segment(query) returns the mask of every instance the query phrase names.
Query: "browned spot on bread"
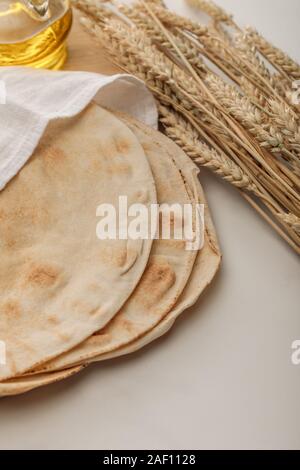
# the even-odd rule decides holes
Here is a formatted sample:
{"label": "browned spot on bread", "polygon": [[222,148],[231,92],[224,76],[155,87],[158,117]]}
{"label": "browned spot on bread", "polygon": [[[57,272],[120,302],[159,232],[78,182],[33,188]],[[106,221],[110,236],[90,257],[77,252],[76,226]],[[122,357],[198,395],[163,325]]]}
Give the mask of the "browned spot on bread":
{"label": "browned spot on bread", "polygon": [[130,255],[129,250],[127,251],[125,247],[125,245],[123,249],[119,247],[119,248],[114,249],[114,246],[106,247],[104,245],[100,247],[99,252],[99,256],[100,262],[104,263],[105,264],[106,263],[115,267],[123,267],[127,261],[127,257]]}
{"label": "browned spot on bread", "polygon": [[39,215],[40,215],[38,210],[34,207],[30,207],[30,200],[29,202],[19,206],[19,207],[12,211],[9,215],[11,219],[16,219],[16,223],[23,223],[26,221],[27,223],[34,224],[37,222]]}
{"label": "browned spot on bread", "polygon": [[119,267],[123,267],[125,264],[127,260],[131,255],[131,250],[121,249],[122,250],[118,249],[120,250],[115,250],[114,257],[114,261],[116,266]]}
{"label": "browned spot on bread", "polygon": [[21,314],[21,310],[19,302],[16,300],[12,300],[5,302],[2,308],[3,312],[3,314],[9,317],[10,318],[19,318]]}
{"label": "browned spot on bread", "polygon": [[87,302],[80,300],[75,300],[71,303],[71,307],[74,312],[87,312],[90,316],[95,315],[99,313],[100,311],[100,307],[98,306],[95,307]]}
{"label": "browned spot on bread", "polygon": [[0,209],[0,221],[4,221],[6,216],[6,212],[2,209]]}
{"label": "browned spot on bread", "polygon": [[100,157],[99,158],[95,158],[90,162],[89,169],[94,173],[98,173],[103,171],[103,164]]}
{"label": "browned spot on bread", "polygon": [[142,190],[136,191],[135,198],[138,203],[144,204],[148,204],[147,203],[149,200],[150,199],[148,191]]}
{"label": "browned spot on bread", "polygon": [[134,330],[134,326],[133,323],[125,319],[124,318],[121,322],[121,327],[129,333],[130,333]]}
{"label": "browned spot on bread", "polygon": [[32,265],[27,273],[26,279],[27,283],[37,286],[44,287],[49,287],[53,286],[56,282],[61,272],[56,268],[50,265],[44,264],[39,265]]}
{"label": "browned spot on bread", "polygon": [[119,138],[115,140],[116,146],[118,152],[123,155],[128,153],[130,149],[130,144],[128,141],[128,140],[123,137],[119,137]]}
{"label": "browned spot on bread", "polygon": [[153,146],[152,148],[151,145],[147,142],[142,142],[141,144],[143,149],[146,154],[153,150]]}
{"label": "browned spot on bread", "polygon": [[55,163],[55,164],[66,159],[67,155],[66,154],[63,150],[58,147],[54,146],[45,146],[43,149],[43,156],[46,162],[49,163]]}
{"label": "browned spot on bread", "polygon": [[[89,169],[90,171],[96,173],[102,172],[106,171],[109,176],[120,175],[120,174],[129,175],[131,174],[132,168],[124,158],[123,160],[122,154],[117,155],[119,152],[114,145],[106,145],[103,142],[99,148],[99,155],[90,162]],[[105,160],[105,165],[103,162],[103,157]]]}
{"label": "browned spot on bread", "polygon": [[125,162],[120,162],[120,161],[113,164],[112,164],[110,169],[112,174],[130,174],[131,170],[131,167],[124,161]]}
{"label": "browned spot on bread", "polygon": [[58,325],[60,322],[59,318],[57,316],[53,315],[52,315],[47,318],[47,319],[50,324],[56,326],[54,325]]}
{"label": "browned spot on bread", "polygon": [[164,239],[160,241],[167,247],[176,249],[181,250],[185,249],[186,243],[186,241],[182,240],[177,240],[173,239],[169,240]]}
{"label": "browned spot on bread", "polygon": [[154,261],[149,264],[136,291],[136,300],[147,308],[149,308],[158,303],[162,299],[165,294],[174,284],[176,280],[176,275],[172,267],[165,261],[158,260],[160,261]]}
{"label": "browned spot on bread", "polygon": [[109,328],[107,324],[104,328],[96,332],[89,338],[89,342],[92,344],[98,345],[99,344],[99,340],[101,337],[101,343],[103,340],[103,343],[111,341],[112,337],[112,336],[109,332]]}
{"label": "browned spot on bread", "polygon": [[95,282],[94,282],[90,284],[89,285],[88,287],[90,291],[95,292],[99,292],[99,284]]}
{"label": "browned spot on bread", "polygon": [[64,342],[68,342],[71,338],[71,336],[67,333],[62,332],[58,332],[57,334],[60,340],[62,340]]}
{"label": "browned spot on bread", "polygon": [[74,300],[73,302],[72,300],[71,306],[74,311],[81,311],[86,310],[88,309],[88,305],[84,301],[78,300]]}
{"label": "browned spot on bread", "polygon": [[5,241],[5,244],[6,248],[11,249],[15,248],[15,247],[17,243],[15,239],[13,238],[11,238],[7,237]]}

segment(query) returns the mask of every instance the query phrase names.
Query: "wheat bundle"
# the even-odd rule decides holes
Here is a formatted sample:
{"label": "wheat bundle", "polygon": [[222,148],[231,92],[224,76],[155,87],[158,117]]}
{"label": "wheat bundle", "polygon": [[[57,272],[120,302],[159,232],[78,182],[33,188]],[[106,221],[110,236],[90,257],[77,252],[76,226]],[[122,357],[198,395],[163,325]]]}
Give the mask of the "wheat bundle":
{"label": "wheat bundle", "polygon": [[295,101],[294,83],[299,77],[300,66],[283,52],[273,46],[253,29],[242,30],[230,15],[210,1],[188,0],[190,4],[206,13],[210,18],[209,25],[188,19],[168,10],[162,1],[138,1],[129,6],[119,5],[114,9],[93,0],[75,0],[74,4],[83,14],[82,23],[103,45],[112,61],[122,69],[143,79],[160,103],[160,117],[166,134],[179,144],[197,164],[207,167],[219,176],[234,185],[251,205],[289,244],[296,252],[300,253],[299,225],[300,221],[300,123],[299,106]]}

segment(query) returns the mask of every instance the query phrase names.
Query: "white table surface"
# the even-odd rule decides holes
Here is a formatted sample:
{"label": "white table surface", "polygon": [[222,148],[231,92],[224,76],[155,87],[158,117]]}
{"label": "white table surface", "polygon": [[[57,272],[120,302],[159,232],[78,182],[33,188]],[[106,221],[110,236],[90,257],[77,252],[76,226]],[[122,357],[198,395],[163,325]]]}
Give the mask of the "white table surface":
{"label": "white table surface", "polygon": [[[126,358],[92,367],[68,381],[18,397],[0,400],[0,449],[165,449],[300,448],[300,367],[291,364],[291,343],[300,337],[299,278],[299,259],[252,210],[232,188],[203,171],[202,180],[213,214],[224,254],[223,266],[212,288],[206,292],[196,306],[184,315],[170,334],[141,352]],[[240,25],[254,25],[268,38],[300,60],[300,0],[219,0],[219,4],[233,12]],[[168,1],[173,9],[184,11],[184,1]]]}

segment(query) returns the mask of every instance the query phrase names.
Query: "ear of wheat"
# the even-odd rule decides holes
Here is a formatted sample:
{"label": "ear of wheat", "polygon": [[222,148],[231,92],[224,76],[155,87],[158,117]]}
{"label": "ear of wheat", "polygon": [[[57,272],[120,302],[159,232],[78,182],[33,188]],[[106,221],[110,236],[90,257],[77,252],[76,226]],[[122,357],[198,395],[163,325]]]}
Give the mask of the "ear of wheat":
{"label": "ear of wheat", "polygon": [[247,32],[248,42],[255,45],[271,64],[281,72],[285,75],[292,80],[300,80],[300,66],[292,59],[285,53],[278,48],[274,46],[253,29],[249,28],[248,27]]}
{"label": "ear of wheat", "polygon": [[223,22],[231,24],[232,22],[232,16],[226,13],[226,11],[221,8],[214,3],[213,1],[201,0],[188,0],[188,3],[193,6],[201,10],[207,14],[216,21],[219,22]]}
{"label": "ear of wheat", "polygon": [[[282,52],[275,48],[256,32],[241,30],[234,22],[233,18],[212,2],[199,0],[188,1],[209,15],[213,21],[211,25],[204,25],[180,16],[168,10],[160,0],[139,1],[129,6],[120,6],[116,15],[95,0],[75,0],[75,4],[84,14],[83,22],[88,31],[102,44],[112,61],[126,71],[142,79],[158,100],[161,122],[167,135],[180,145],[195,163],[207,168],[238,189],[251,206],[284,238],[296,252],[300,254],[300,178],[300,119],[298,107],[289,100],[292,80],[298,77],[299,66]],[[235,31],[230,38],[223,28],[225,24]]]}
{"label": "ear of wheat", "polygon": [[165,128],[167,135],[173,140],[197,163],[212,170],[228,182],[241,189],[258,194],[259,192],[255,184],[248,175],[243,172],[241,168],[224,153],[218,152],[201,139],[199,134],[189,121],[185,119],[177,112],[170,108],[163,106],[159,106],[160,115],[160,119]]}

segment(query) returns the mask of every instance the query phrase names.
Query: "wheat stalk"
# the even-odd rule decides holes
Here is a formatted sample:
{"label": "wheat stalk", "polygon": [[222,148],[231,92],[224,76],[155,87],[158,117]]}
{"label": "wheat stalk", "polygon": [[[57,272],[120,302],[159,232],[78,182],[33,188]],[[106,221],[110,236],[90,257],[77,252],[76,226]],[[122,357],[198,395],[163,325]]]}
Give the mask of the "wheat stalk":
{"label": "wheat stalk", "polygon": [[[201,25],[198,23],[183,17],[179,15],[174,12],[158,6],[156,4],[152,5],[151,3],[151,9],[156,16],[166,25],[179,28],[182,30],[188,31],[198,38],[203,38],[208,35],[209,28],[205,25]],[[142,5],[138,4],[136,8],[141,8],[144,12],[145,10]]]}
{"label": "wheat stalk", "polygon": [[205,27],[194,22],[181,17],[174,12],[170,12],[163,8],[151,6],[152,11],[163,24],[173,28],[179,28],[193,34],[204,47],[201,52],[213,60],[224,72],[229,72],[232,79],[237,80],[236,76],[239,77],[242,70],[255,84],[259,80],[261,87],[267,90],[268,94],[272,96],[275,92],[283,94],[281,86],[278,85],[277,81],[273,80],[269,71],[257,57],[254,48],[250,50],[242,35],[239,36],[234,50],[218,36],[214,34],[214,30],[209,27]]}
{"label": "wheat stalk", "polygon": [[[170,99],[166,100],[168,104],[182,106],[182,101],[177,98],[176,94],[164,83],[162,84],[160,80],[154,77],[152,72],[149,77],[149,67],[148,63],[140,63],[137,67],[135,59],[133,61],[130,57],[131,48],[127,42],[121,42],[115,39],[120,30],[124,32],[123,27],[116,28],[110,24],[106,24],[106,29],[102,30],[86,19],[82,22],[89,31],[94,33],[106,46],[109,52],[112,56],[116,57],[119,65],[126,67],[126,70],[142,78],[145,82],[149,84],[153,92],[160,98],[162,93]],[[219,162],[217,165],[217,153],[211,151],[210,158],[213,157],[213,162],[210,166],[206,158],[206,166],[208,166],[225,179],[240,188],[246,188],[250,191],[257,192],[253,181],[250,185],[250,178],[242,172],[238,165],[235,164],[223,155],[222,157],[219,157]],[[145,50],[144,43],[144,38],[142,35],[143,45],[143,50]],[[209,154],[206,148],[206,156]]]}
{"label": "wheat stalk", "polygon": [[[172,44],[162,33],[159,27],[146,15],[141,10],[122,5],[121,5],[119,9],[128,18],[133,22],[136,27],[145,31],[159,49],[165,49],[166,53],[170,52],[180,60],[177,53]],[[195,46],[186,38],[175,31],[173,36],[176,43],[180,50],[185,56],[192,66],[196,69],[199,74],[204,75],[207,73],[207,69]]]}
{"label": "wheat stalk", "polygon": [[[91,0],[75,0],[81,3],[80,9],[94,21],[85,20],[85,25],[102,43],[113,61],[124,70],[137,76],[144,81],[160,103],[161,120],[167,134],[181,146],[197,164],[207,167],[240,190],[248,201],[296,251],[300,250],[299,220],[300,214],[299,175],[299,118],[296,108],[289,105],[287,95],[291,89],[290,80],[279,71],[274,75],[259,56],[257,45],[253,43],[249,46],[247,36],[240,34],[236,42],[224,36],[221,29],[223,20],[212,15],[214,22],[212,26],[204,26],[168,11],[160,1],[139,2],[133,6],[119,8],[126,22],[111,18],[111,14],[101,11],[100,19]],[[219,78],[216,70],[211,68],[211,62],[233,79],[235,85],[228,84]],[[258,205],[254,198],[259,198],[265,208]],[[84,7],[84,3],[89,3],[89,8]],[[270,210],[273,219],[267,215]],[[203,57],[210,60],[204,62]]]}
{"label": "wheat stalk", "polygon": [[187,3],[194,7],[195,7],[204,12],[212,18],[217,22],[222,22],[230,24],[232,24],[232,15],[228,15],[227,12],[220,7],[216,5],[213,1],[201,0],[188,0]]}
{"label": "wheat stalk", "polygon": [[289,213],[287,214],[279,214],[279,216],[285,224],[289,225],[296,233],[300,235],[300,218],[293,214]]}
{"label": "wheat stalk", "polygon": [[[153,80],[160,84],[161,91],[166,94],[188,111],[194,112],[195,103],[199,104],[201,110],[194,114],[208,122],[213,122],[219,132],[227,135],[227,130],[223,118],[215,107],[210,103],[206,102],[205,97],[201,95],[199,89],[193,80],[156,48],[142,31],[130,28],[115,20],[107,20],[103,29],[100,28],[85,20],[85,26],[97,35],[109,52],[114,55],[119,64],[134,72],[141,77],[146,77],[146,82],[151,84]],[[203,103],[199,103],[202,98]],[[222,125],[217,125],[220,121]]]}
{"label": "wheat stalk", "polygon": [[[225,154],[210,147],[206,143],[202,141],[198,133],[188,121],[178,113],[161,105],[159,109],[161,115],[160,119],[164,126],[165,133],[180,146],[190,157],[194,161],[202,166],[208,168],[236,187],[250,192],[264,200],[262,193],[259,190],[254,180],[242,171],[240,167],[231,160]],[[299,235],[299,223],[300,219],[293,214],[278,213],[272,208],[266,199],[266,205],[271,211],[284,225],[288,225],[291,230],[292,235],[294,230]],[[252,200],[252,205],[256,204]]]}
{"label": "wheat stalk", "polygon": [[240,87],[241,89],[244,93],[246,95],[251,99],[253,103],[262,107],[265,107],[267,103],[267,99],[266,97],[257,86],[254,85],[248,78],[244,77],[242,77],[240,83]]}
{"label": "wheat stalk", "polygon": [[[176,95],[168,85],[164,75],[159,71],[157,77],[155,69],[152,71],[151,62],[153,54],[153,48],[148,41],[145,52],[148,56],[148,61],[139,61],[139,54],[137,53],[136,44],[132,44],[132,40],[126,41],[123,34],[124,30],[127,36],[131,39],[126,29],[123,29],[119,23],[114,28],[114,22],[107,22],[103,30],[90,19],[86,17],[81,19],[81,23],[89,33],[93,34],[104,46],[109,56],[122,68],[145,81],[147,84],[160,98],[164,96],[167,99],[178,101]],[[139,35],[142,41],[142,49],[144,45],[145,37],[139,32],[136,34]],[[184,104],[188,107],[188,103]]]}
{"label": "wheat stalk", "polygon": [[[216,128],[220,128],[224,134],[229,136],[235,140],[245,149],[277,180],[283,185],[294,199],[300,201],[300,196],[285,180],[281,175],[276,173],[272,167],[262,156],[257,150],[251,141],[243,141],[243,134],[238,126],[223,113],[214,97],[210,94],[202,80],[197,75],[195,76],[194,71],[174,42],[172,42],[173,45],[177,50],[186,65],[191,72],[193,77],[200,86],[203,91],[204,89],[204,95],[200,98],[205,99],[207,94],[208,98],[212,100],[210,104],[205,101],[205,106],[202,106],[197,98],[197,94],[196,89],[191,93],[195,96],[188,96],[196,106],[202,109],[208,121]],[[165,29],[151,9],[143,0],[142,3],[151,16],[161,28],[162,31],[170,41],[172,41],[171,36]],[[189,85],[188,89],[192,89],[192,81],[187,79]],[[227,128],[222,119],[223,116],[229,126]]]}
{"label": "wheat stalk", "polygon": [[300,65],[298,64],[285,53],[281,50],[271,44],[257,32],[249,27],[247,30],[247,37],[249,42],[254,44],[260,51],[269,61],[275,67],[286,77],[290,78],[292,81],[300,79]]}
{"label": "wheat stalk", "polygon": [[199,134],[188,121],[177,112],[160,105],[159,109],[161,116],[160,120],[163,124],[167,135],[173,140],[196,162],[201,165],[210,169],[228,182],[241,189],[241,188],[253,193],[258,194],[259,192],[254,182],[242,171],[240,167],[224,154],[222,154],[209,146],[199,138]]}
{"label": "wheat stalk", "polygon": [[246,193],[241,192],[242,197],[246,200],[261,217],[267,222],[282,239],[286,241],[293,250],[299,255],[300,255],[300,251],[299,242],[291,240],[291,239],[282,228],[280,228],[268,214]]}
{"label": "wheat stalk", "polygon": [[[252,103],[249,97],[241,95],[239,91],[234,87],[226,83],[220,78],[211,74],[206,76],[206,82],[213,91],[218,100],[228,109],[230,113],[256,137],[262,147],[267,148],[273,152],[285,153],[291,160],[295,159],[286,146],[286,133],[282,134],[282,126],[273,126],[266,118],[257,106]],[[283,105],[279,105],[281,110],[282,106]],[[274,104],[274,101],[269,102]],[[279,117],[278,117],[278,121],[280,124]],[[292,127],[292,120],[290,124]]]}
{"label": "wheat stalk", "polygon": [[268,104],[273,115],[274,122],[277,127],[285,137],[287,141],[288,148],[293,152],[299,157],[299,165],[300,163],[300,125],[299,120],[296,120],[294,114],[290,112],[290,108],[281,103],[279,103],[275,100],[270,100]]}
{"label": "wheat stalk", "polygon": [[235,49],[241,60],[241,66],[244,72],[254,80],[257,86],[259,84],[265,95],[271,97],[284,101],[285,93],[284,83],[282,81],[282,77],[279,78],[270,72],[266,65],[259,57],[255,46],[249,46],[245,39],[245,35],[240,35],[236,37],[235,44]]}
{"label": "wheat stalk", "polygon": [[98,0],[72,0],[73,5],[78,9],[88,15],[89,17],[94,19],[98,23],[102,24],[105,20],[105,18],[110,18],[114,16],[113,12],[104,6],[106,2],[102,3]]}

